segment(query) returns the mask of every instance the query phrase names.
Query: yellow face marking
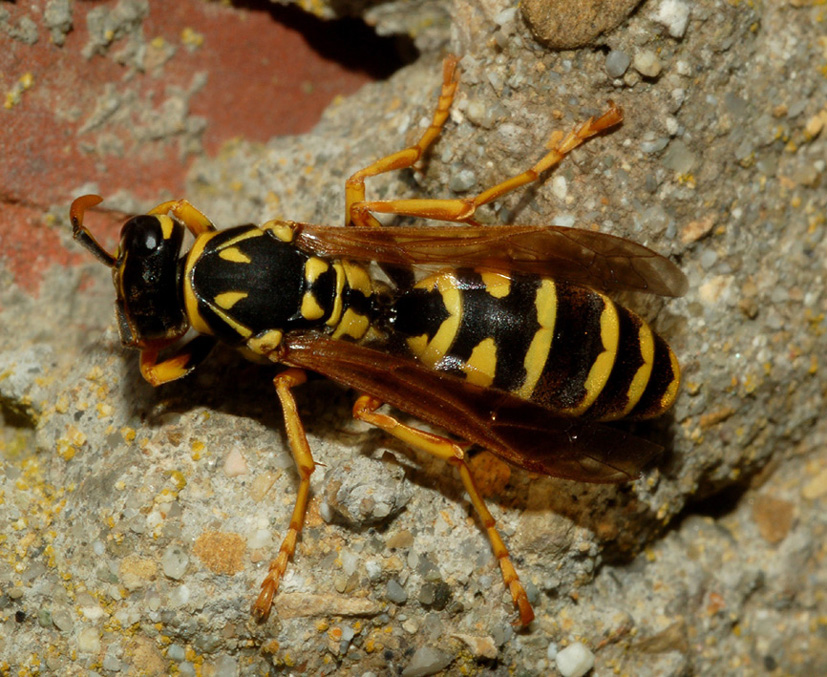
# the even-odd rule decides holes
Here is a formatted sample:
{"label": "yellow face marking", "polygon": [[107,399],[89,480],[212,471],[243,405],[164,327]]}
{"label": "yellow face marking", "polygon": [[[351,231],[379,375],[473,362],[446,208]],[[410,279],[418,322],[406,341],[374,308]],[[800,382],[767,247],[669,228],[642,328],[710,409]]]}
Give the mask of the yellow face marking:
{"label": "yellow face marking", "polygon": [[239,249],[236,247],[231,247],[226,249],[222,249],[219,253],[219,257],[225,260],[236,263],[250,263],[251,259]]}
{"label": "yellow face marking", "polygon": [[495,298],[502,298],[506,296],[510,293],[511,283],[511,279],[506,275],[499,273],[487,271],[480,271],[481,278],[488,294]]}
{"label": "yellow face marking", "polygon": [[282,331],[278,330],[271,330],[258,334],[247,341],[247,347],[255,353],[261,355],[268,355],[277,349],[281,342],[283,335]]}
{"label": "yellow face marking", "polygon": [[344,336],[349,336],[355,339],[361,339],[367,332],[370,326],[369,319],[365,316],[360,314],[349,308],[345,311],[341,321],[334,332],[332,336],[335,340]]}
{"label": "yellow face marking", "polygon": [[271,232],[277,239],[287,243],[292,242],[295,234],[292,225],[288,222],[276,220],[271,220],[262,225],[261,229]]}
{"label": "yellow face marking", "polygon": [[300,311],[303,317],[308,320],[317,320],[324,316],[324,309],[319,304],[312,291],[307,291],[303,296]]}
{"label": "yellow face marking", "polygon": [[325,273],[330,267],[328,262],[318,257],[310,257],[305,265],[304,273],[306,281],[311,284],[317,280],[321,274]]}
{"label": "yellow face marking", "polygon": [[220,294],[217,294],[213,301],[220,307],[226,310],[229,310],[238,302],[248,297],[248,292],[225,292]]}
{"label": "yellow face marking", "polygon": [[604,309],[600,317],[600,336],[604,349],[596,358],[584,383],[586,393],[580,404],[575,407],[564,410],[565,414],[575,416],[582,415],[596,399],[607,383],[616,359],[619,341],[619,319],[615,305],[609,298],[601,294],[604,304]]}
{"label": "yellow face marking", "polygon": [[327,325],[332,327],[337,325],[341,319],[343,303],[342,294],[344,287],[346,277],[343,265],[339,262],[334,262],[333,266],[336,277],[336,292],[332,311],[330,316],[326,323]]}
{"label": "yellow face marking", "polygon": [[174,227],[174,223],[169,216],[156,216],[161,226],[162,230],[162,234],[164,239],[169,239],[172,235]]}
{"label": "yellow face marking", "polygon": [[488,387],[493,383],[497,359],[497,348],[495,340],[489,337],[485,339],[475,346],[469,358],[462,368],[466,375],[466,379],[471,383],[479,386]]}
{"label": "yellow face marking", "polygon": [[536,315],[540,328],[534,335],[524,358],[524,367],[526,371],[525,381],[516,394],[524,399],[529,399],[532,394],[543,371],[550,352],[557,316],[557,296],[555,283],[551,280],[544,279],[536,294],[535,303]]}

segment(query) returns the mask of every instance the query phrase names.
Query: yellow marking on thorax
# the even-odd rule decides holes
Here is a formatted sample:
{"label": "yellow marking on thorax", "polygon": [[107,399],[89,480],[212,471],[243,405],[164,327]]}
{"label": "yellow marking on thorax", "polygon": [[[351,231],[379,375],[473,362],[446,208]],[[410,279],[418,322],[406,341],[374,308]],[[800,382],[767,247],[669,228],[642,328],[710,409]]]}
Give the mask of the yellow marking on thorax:
{"label": "yellow marking on thorax", "polygon": [[250,263],[251,259],[239,249],[236,247],[232,247],[225,249],[221,249],[219,252],[219,257],[225,260],[236,263]]}
{"label": "yellow marking on thorax", "polygon": [[497,346],[495,340],[490,337],[485,339],[475,346],[469,358],[462,368],[468,382],[484,387],[488,387],[493,383],[497,360]]}
{"label": "yellow marking on thorax", "polygon": [[233,292],[227,292],[221,293],[215,296],[214,301],[218,306],[226,310],[230,310],[235,304],[249,296],[250,295],[246,292],[231,291]]}
{"label": "yellow marking on thorax", "polygon": [[200,314],[198,308],[198,301],[192,286],[191,275],[194,265],[201,257],[208,242],[221,231],[210,231],[197,237],[192,247],[186,257],[183,288],[184,302],[186,314],[191,326],[196,332],[209,335],[213,333],[206,322]]}
{"label": "yellow marking on thorax", "polygon": [[333,264],[334,272],[336,276],[336,291],[331,315],[326,322],[327,325],[332,327],[338,324],[342,315],[343,300],[342,295],[346,279],[344,267],[341,262],[335,261]]}
{"label": "yellow marking on thorax", "polygon": [[211,303],[208,303],[211,309],[223,322],[229,326],[243,339],[248,339],[252,334],[252,330],[248,327],[240,323],[221,308]]}
{"label": "yellow marking on thorax", "polygon": [[359,265],[344,261],[343,264],[347,278],[347,282],[350,288],[361,292],[366,296],[370,296],[373,292],[373,286],[370,278],[366,270]]}
{"label": "yellow marking on thorax", "polygon": [[320,305],[311,290],[303,294],[300,310],[302,316],[308,320],[317,320],[324,316],[324,310]]}
{"label": "yellow marking on thorax", "polygon": [[310,257],[305,264],[304,272],[306,281],[311,284],[317,280],[319,276],[326,272],[330,267],[328,262],[318,257]]}
{"label": "yellow marking on thorax", "polygon": [[351,289],[362,292],[367,298],[373,294],[373,286],[370,276],[362,266],[346,261],[342,261],[334,264],[337,275],[337,291],[332,314],[327,324],[336,327],[332,337],[337,338],[348,336],[358,340],[364,337],[370,328],[370,318],[350,308],[345,309],[340,321],[334,321],[334,317],[341,313],[343,304],[342,293],[345,281]]}
{"label": "yellow marking on thorax", "polygon": [[536,294],[535,303],[536,318],[540,327],[535,333],[524,358],[524,367],[526,371],[526,376],[523,385],[517,390],[516,394],[523,399],[530,399],[545,367],[551,348],[557,316],[557,294],[555,282],[549,279],[543,279]]}
{"label": "yellow marking on thorax", "polygon": [[289,243],[293,241],[295,235],[294,230],[290,222],[286,222],[277,220],[271,220],[262,225],[260,228],[270,232],[278,239],[284,242]]}
{"label": "yellow marking on thorax", "polygon": [[[258,228],[252,228],[231,239],[223,243],[215,249],[220,252],[229,249],[242,242],[248,239],[260,237],[266,233]],[[213,235],[222,232],[220,231],[214,231]]]}
{"label": "yellow marking on thorax", "polygon": [[163,238],[166,239],[170,239],[172,235],[174,228],[174,221],[168,216],[165,215],[161,216],[156,216],[161,226]]}
{"label": "yellow marking on thorax", "polygon": [[480,271],[480,276],[488,294],[495,298],[504,298],[510,293],[511,285],[511,279],[506,275],[500,273],[488,271]]}
{"label": "yellow marking on thorax", "polygon": [[258,334],[247,341],[247,347],[256,354],[263,355],[268,355],[277,349],[281,342],[283,336],[283,332],[279,330],[270,330]]}
{"label": "yellow marking on thorax", "polygon": [[584,383],[586,394],[580,404],[575,407],[564,410],[565,415],[580,416],[591,406],[605,386],[610,376],[617,355],[619,340],[619,319],[616,307],[610,299],[602,294],[598,294],[604,302],[604,309],[600,317],[600,336],[604,349],[595,360]]}

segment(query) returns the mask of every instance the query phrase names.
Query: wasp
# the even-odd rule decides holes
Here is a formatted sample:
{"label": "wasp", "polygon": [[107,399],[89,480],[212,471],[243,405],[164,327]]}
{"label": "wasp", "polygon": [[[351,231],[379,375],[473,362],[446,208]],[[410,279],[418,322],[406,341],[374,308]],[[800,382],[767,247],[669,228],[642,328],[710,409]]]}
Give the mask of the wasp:
{"label": "wasp", "polygon": [[[345,228],[278,220],[220,230],[187,200],[167,201],[124,222],[115,254],[108,253],[83,224],[84,212],[103,200],[94,194],[76,198],[69,209],[75,239],[112,270],[119,335],[124,346],[140,350],[140,373],[154,387],[186,376],[200,364],[218,341],[235,346],[251,357],[283,366],[273,381],[284,415],[287,438],[300,480],[289,527],[251,611],[258,620],[266,619],[303,527],[315,463],[292,391],[314,371],[358,392],[352,416],[454,466],[488,537],[522,625],[528,625],[535,615],[508,551],[467,465],[468,449],[477,446],[529,471],[583,482],[612,483],[632,480],[661,447],[604,423],[620,419],[647,419],[664,413],[675,401],[680,379],[679,364],[666,342],[638,315],[608,298],[610,292],[639,291],[666,296],[682,296],[688,284],[680,269],[666,258],[630,240],[587,230],[550,226],[482,225],[474,218],[476,209],[536,180],[586,140],[621,123],[623,111],[615,105],[566,134],[553,134],[544,156],[533,167],[474,196],[462,198],[366,200],[365,180],[380,174],[413,167],[441,132],[458,85],[458,58],[444,59],[442,87],[432,121],[417,143],[357,171],[346,182]],[[375,214],[399,215],[463,225],[385,227]],[[379,409],[385,404],[444,433],[421,429]],[[185,231],[194,235],[194,245],[182,254]],[[198,334],[188,342],[182,338],[190,329]]]}

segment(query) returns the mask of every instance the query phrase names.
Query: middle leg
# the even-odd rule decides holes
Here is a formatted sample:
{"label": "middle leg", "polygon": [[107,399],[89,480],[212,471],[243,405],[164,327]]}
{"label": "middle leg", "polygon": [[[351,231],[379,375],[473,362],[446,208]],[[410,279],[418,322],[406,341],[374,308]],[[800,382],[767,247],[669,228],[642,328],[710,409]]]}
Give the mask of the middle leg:
{"label": "middle leg", "polygon": [[416,144],[380,159],[349,177],[346,182],[346,204],[345,225],[377,227],[382,226],[374,217],[364,210],[354,211],[354,206],[365,201],[365,180],[370,177],[391,171],[408,168],[414,165],[438,136],[448,116],[450,108],[458,83],[457,65],[459,59],[454,55],[449,55],[443,61],[443,82],[437,106],[430,125]]}
{"label": "middle leg", "polygon": [[609,110],[598,118],[590,118],[565,136],[561,133],[554,134],[547,145],[548,151],[537,163],[527,170],[496,185],[472,197],[448,199],[402,199],[358,202],[350,207],[356,221],[372,218],[371,213],[382,213],[477,225],[473,218],[477,208],[493,201],[525,185],[539,180],[541,174],[559,163],[573,150],[590,138],[620,123],[623,118],[622,110],[613,102],[609,102]]}

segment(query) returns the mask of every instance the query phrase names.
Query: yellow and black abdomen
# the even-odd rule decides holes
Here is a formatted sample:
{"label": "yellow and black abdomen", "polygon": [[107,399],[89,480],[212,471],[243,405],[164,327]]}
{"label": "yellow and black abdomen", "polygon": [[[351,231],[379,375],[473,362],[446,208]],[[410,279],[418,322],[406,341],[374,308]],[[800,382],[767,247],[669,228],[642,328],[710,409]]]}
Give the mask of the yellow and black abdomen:
{"label": "yellow and black abdomen", "polygon": [[646,418],[660,414],[673,404],[679,381],[679,367],[669,346],[641,318],[596,291],[535,276],[504,274],[482,270],[450,269],[424,279],[395,299],[391,316],[393,329],[415,357],[434,369],[455,374],[477,385],[505,390],[546,407],[557,415],[611,420],[623,417]]}

